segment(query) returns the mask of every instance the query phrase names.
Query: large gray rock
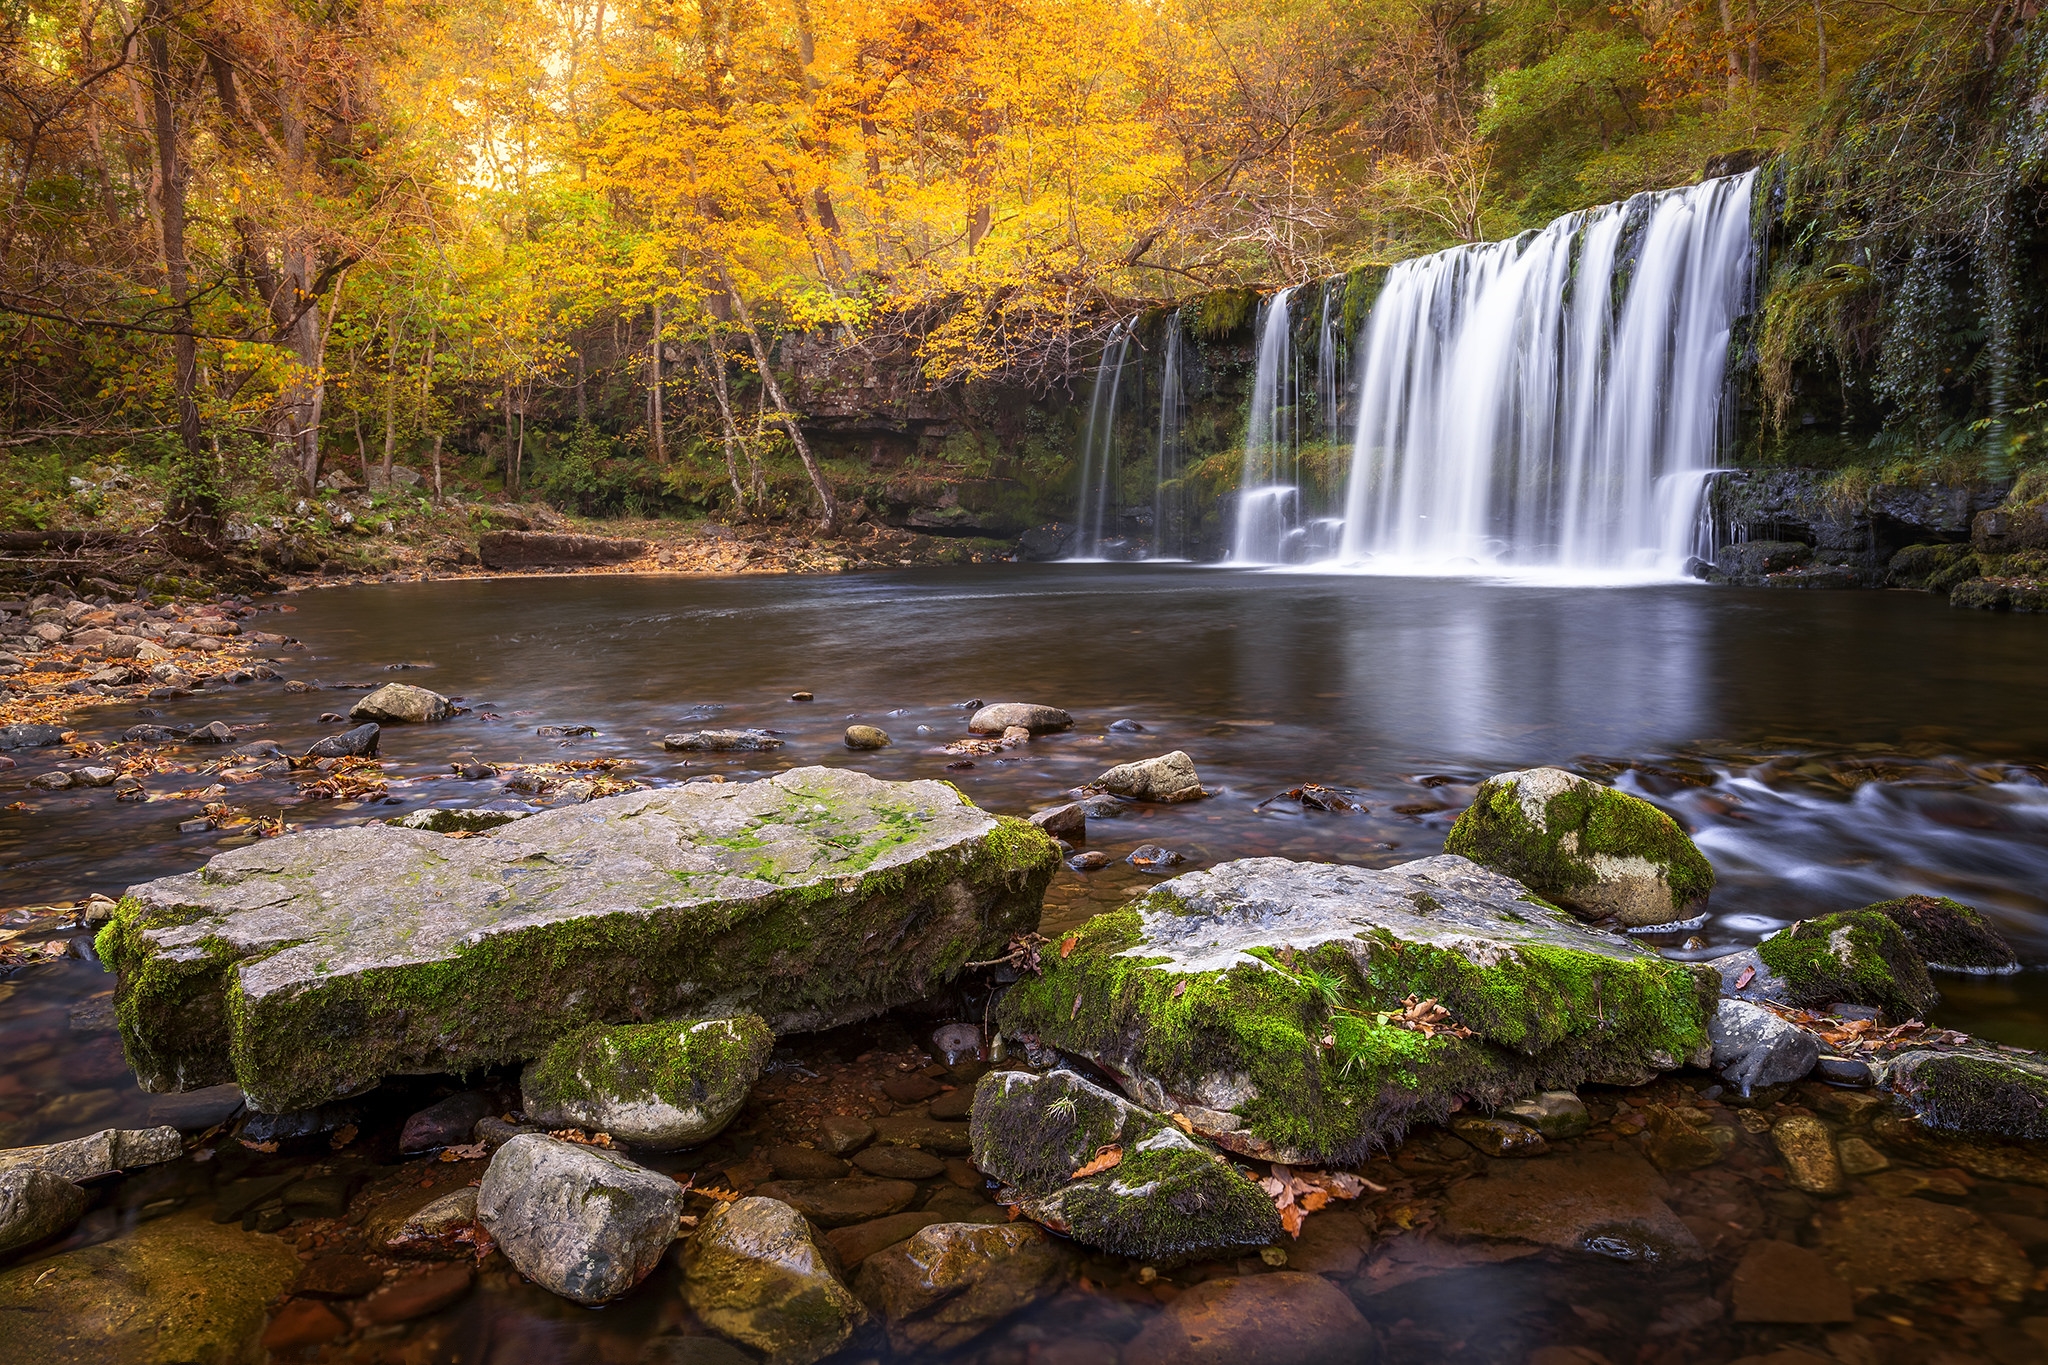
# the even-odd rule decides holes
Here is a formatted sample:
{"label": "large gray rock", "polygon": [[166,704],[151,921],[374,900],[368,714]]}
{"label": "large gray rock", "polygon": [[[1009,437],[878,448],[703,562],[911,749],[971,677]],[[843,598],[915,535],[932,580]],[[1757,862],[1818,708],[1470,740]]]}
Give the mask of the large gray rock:
{"label": "large gray rock", "polygon": [[1059,708],[1031,703],[1007,702],[983,706],[970,718],[969,728],[972,733],[1000,735],[1013,726],[1024,728],[1034,735],[1070,729],[1073,724],[1071,714]]}
{"label": "large gray rock", "polygon": [[182,1139],[176,1127],[164,1126],[140,1130],[107,1129],[84,1137],[51,1144],[0,1151],[0,1170],[22,1167],[37,1167],[70,1182],[90,1181],[118,1171],[175,1161],[183,1155]]}
{"label": "large gray rock", "polygon": [[1737,999],[1722,999],[1710,1026],[1714,1067],[1746,1097],[1754,1090],[1800,1080],[1810,1073],[1820,1057],[1820,1042],[1814,1035],[1796,1027],[1760,1005]]}
{"label": "large gray rock", "polygon": [[257,1109],[286,1112],[359,1092],[394,1074],[459,1072],[536,1057],[565,1032],[591,1021],[758,1013],[778,1033],[833,1027],[930,994],[969,962],[999,955],[1010,936],[1035,926],[1058,846],[1024,822],[985,814],[946,782],[889,783],[847,770],[803,768],[749,784],[702,784],[630,793],[536,815],[481,838],[459,840],[379,824],[309,831],[242,847],[214,857],[202,870],[133,887],[97,941],[102,958],[119,973],[117,996],[129,1060],[145,1090],[170,1090],[238,1080]]}
{"label": "large gray rock", "polygon": [[905,1240],[863,1260],[853,1286],[865,1304],[885,1321],[891,1342],[899,1352],[948,1351],[973,1339],[1011,1314],[1061,1288],[1070,1274],[1072,1254],[1032,1223],[993,1226],[967,1223],[943,1223],[923,1228]]}
{"label": "large gray rock", "polygon": [[33,1165],[21,1165],[0,1171],[0,1256],[60,1232],[77,1220],[89,1200],[85,1192],[63,1177]]}
{"label": "large gray rock", "polygon": [[[1138,1107],[1067,1070],[1040,1076],[1018,1071],[992,1072],[977,1084],[971,1126],[974,1165],[1014,1190],[1018,1207],[1034,1219],[1082,1243],[1124,1256],[1159,1260],[1255,1247],[1273,1241],[1281,1227],[1272,1202],[1206,1144],[1188,1136],[1161,1115]],[[1121,1161],[1106,1171],[1075,1180],[1074,1174],[1111,1146],[1120,1148]]]}
{"label": "large gray rock", "polygon": [[740,1109],[774,1046],[774,1036],[757,1016],[742,1015],[735,1018],[621,1026],[590,1025],[563,1038],[523,1071],[520,1084],[527,1117],[553,1129],[572,1125],[606,1133],[632,1144],[670,1151],[702,1143],[718,1133]]}
{"label": "large gray rock", "polygon": [[1193,762],[1185,752],[1174,751],[1167,754],[1111,767],[1090,784],[1114,795],[1142,801],[1176,803],[1199,799],[1205,794]]}
{"label": "large gray rock", "polygon": [[618,1296],[649,1274],[678,1233],[682,1201],[680,1186],[672,1178],[652,1172],[611,1151],[527,1133],[513,1139],[497,1150],[485,1174],[477,1198],[477,1217],[512,1264],[531,1280],[555,1293],[580,1303],[596,1303]]}
{"label": "large gray rock", "polygon": [[1613,918],[1627,926],[1650,926],[1684,920],[1699,914],[1715,881],[1713,869],[1675,821],[1643,800],[1554,767],[1499,774],[1482,783],[1471,806],[1459,816],[1446,841],[1445,852],[1461,855],[1523,883],[1547,899],[1593,918]]}
{"label": "large gray rock", "polygon": [[790,1206],[771,1198],[747,1197],[721,1205],[709,1212],[683,1249],[684,1297],[694,1315],[720,1334],[762,1353],[772,1365],[807,1365],[835,1352],[867,1317],[864,1308],[838,1277],[836,1258],[814,1238],[810,1224]]}
{"label": "large gray rock", "polygon": [[[1396,1140],[1412,1122],[1445,1121],[1460,1103],[1496,1107],[1525,1094],[1594,1082],[1633,1084],[1708,1055],[1707,1027],[1717,997],[1712,972],[1663,959],[1618,935],[1597,931],[1465,858],[1444,855],[1381,870],[1259,858],[1179,876],[1081,927],[1072,953],[1042,958],[1043,974],[1017,982],[998,1009],[1001,1029],[1095,1061],[1149,1109],[1184,1113],[1196,1131],[1243,1155],[1316,1164],[1347,1163]],[[1410,1017],[1409,1001],[1435,1000],[1446,1016]]]}
{"label": "large gray rock", "polygon": [[352,721],[392,724],[433,722],[446,719],[454,713],[453,703],[445,696],[427,689],[404,683],[389,683],[378,688],[357,701],[348,714]]}

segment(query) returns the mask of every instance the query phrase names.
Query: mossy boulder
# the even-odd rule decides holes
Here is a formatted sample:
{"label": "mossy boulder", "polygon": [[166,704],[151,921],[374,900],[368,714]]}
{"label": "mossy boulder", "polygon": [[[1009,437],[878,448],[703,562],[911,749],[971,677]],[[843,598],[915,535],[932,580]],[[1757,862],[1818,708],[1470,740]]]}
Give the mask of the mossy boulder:
{"label": "mossy boulder", "polygon": [[[1620,936],[1593,929],[1517,884],[1462,857],[1444,855],[1381,870],[1260,858],[1175,877],[1078,930],[1071,953],[1044,955],[1043,973],[1012,986],[999,1008],[1000,1027],[1102,1065],[1144,1106],[1183,1114],[1196,1132],[1244,1155],[1304,1163],[1348,1163],[1395,1142],[1413,1123],[1442,1121],[1462,1105],[1499,1106],[1526,1094],[1596,1082],[1627,1084],[1711,1055],[1707,1029],[1718,995],[1712,972],[1660,958]],[[1447,1018],[1420,1007],[1434,1000]]]}
{"label": "mossy boulder", "polygon": [[1863,908],[1867,911],[1883,915],[1898,925],[1908,942],[1930,967],[1969,972],[2006,972],[2018,969],[2017,954],[1980,911],[1949,898],[1915,895],[1879,902]]}
{"label": "mossy boulder", "polygon": [[998,955],[1011,935],[1035,927],[1058,845],[1026,822],[983,813],[947,782],[884,782],[850,770],[801,768],[748,784],[699,784],[621,795],[539,814],[469,840],[377,824],[293,834],[219,854],[198,871],[132,887],[96,944],[118,979],[115,1009],[130,1063],[145,1090],[178,1090],[235,1080],[261,1110],[293,1111],[366,1090],[392,1074],[454,1072],[538,1057],[563,1034],[591,1022],[759,1015],[777,1034],[837,1026],[928,995],[972,960]]}
{"label": "mossy boulder", "polygon": [[1753,980],[1746,995],[1777,1000],[1803,1009],[1824,1009],[1837,1002],[1874,1008],[1893,1023],[1924,1016],[1939,998],[1921,958],[1894,920],[1873,910],[1858,910],[1799,922],[1763,941],[1753,950],[1756,958],[1776,980]]}
{"label": "mossy boulder", "polygon": [[521,1079],[522,1103],[528,1117],[551,1128],[573,1125],[607,1133],[632,1144],[670,1151],[702,1143],[719,1133],[743,1105],[774,1045],[774,1035],[758,1016],[742,1015],[726,1019],[611,1026],[591,1023],[563,1038],[524,1070]]}
{"label": "mossy boulder", "polygon": [[1521,882],[1545,898],[1593,919],[1611,918],[1631,927],[1665,924],[1694,917],[1701,911],[1716,879],[1712,867],[1675,821],[1647,802],[1558,768],[1540,768],[1497,775],[1482,783],[1471,806],[1455,822],[1444,848]]}
{"label": "mossy boulder", "polygon": [[866,1318],[866,1310],[841,1280],[837,1258],[801,1214],[786,1204],[769,1198],[747,1197],[713,1207],[686,1244],[682,1253],[683,1297],[695,1315],[715,1331],[760,1353],[772,1365],[808,1365],[838,1350]]}
{"label": "mossy boulder", "polygon": [[1922,1122],[1932,1127],[1970,1134],[2038,1142],[2048,1139],[2048,1059],[2036,1053],[2009,1053],[1972,1050],[1951,1052],[1913,1051],[1898,1057],[1887,1070],[1887,1085],[1912,1107]]}
{"label": "mossy boulder", "polygon": [[[1282,1229],[1272,1200],[1207,1144],[1188,1135],[1162,1115],[1139,1107],[1067,1070],[1041,1075],[1015,1071],[993,1072],[977,1084],[971,1123],[974,1165],[1009,1186],[1017,1207],[1035,1220],[1088,1246],[1145,1260],[1170,1260],[1260,1246],[1275,1240]],[[1110,1169],[1076,1180],[1073,1176],[1113,1145],[1122,1159]]]}

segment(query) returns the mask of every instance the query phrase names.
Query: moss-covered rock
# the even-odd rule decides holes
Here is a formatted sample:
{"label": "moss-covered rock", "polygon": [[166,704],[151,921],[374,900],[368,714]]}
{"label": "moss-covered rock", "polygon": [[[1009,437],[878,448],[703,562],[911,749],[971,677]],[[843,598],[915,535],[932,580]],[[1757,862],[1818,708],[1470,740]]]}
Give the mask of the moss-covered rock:
{"label": "moss-covered rock", "polygon": [[1611,917],[1628,926],[1658,925],[1698,915],[1716,881],[1712,867],[1674,820],[1645,801],[1559,769],[1541,768],[1497,775],[1481,784],[1472,805],[1460,815],[1447,839],[1445,849],[1522,882],[1546,898],[1594,919]]}
{"label": "moss-covered rock", "polygon": [[1858,910],[1799,922],[1758,944],[1754,954],[1783,986],[1770,985],[1768,997],[1802,1008],[1821,1009],[1838,1002],[1876,1008],[1893,1023],[1924,1016],[1939,998],[1923,962],[1894,920],[1874,911]]}
{"label": "moss-covered rock", "polygon": [[2038,1142],[2048,1139],[2048,1059],[2039,1054],[1997,1053],[1986,1051],[1931,1052],[1918,1050],[1898,1057],[1886,1071],[1886,1084],[1912,1107],[1922,1122],[1931,1127],[1970,1134]]}
{"label": "moss-covered rock", "polygon": [[521,1082],[523,1106],[528,1117],[550,1127],[572,1125],[602,1131],[634,1144],[670,1151],[702,1143],[718,1133],[740,1109],[773,1048],[774,1035],[758,1016],[742,1015],[728,1019],[612,1026],[590,1024],[563,1038],[523,1071]]}
{"label": "moss-covered rock", "polygon": [[[1494,1107],[1531,1093],[1594,1081],[1632,1084],[1710,1053],[1707,1026],[1717,999],[1713,973],[1662,959],[1619,936],[1595,931],[1512,881],[1447,854],[1381,870],[1254,858],[1184,875],[1083,926],[1069,955],[1046,955],[1043,974],[1014,985],[998,1008],[1001,1028],[1090,1059],[1112,1072],[1141,1104],[1184,1114],[1197,1132],[1247,1156],[1344,1164],[1399,1139],[1411,1123],[1444,1120],[1464,1102]],[[1436,1001],[1449,1017],[1407,1018],[1410,1002]]]}
{"label": "moss-covered rock", "polygon": [[1949,898],[1914,895],[1876,903],[1863,908],[1886,917],[1898,925],[1910,945],[1932,968],[1973,972],[2004,972],[2018,970],[2017,954],[1980,911]]}
{"label": "moss-covered rock", "polygon": [[566,1032],[589,1022],[761,1015],[778,1034],[835,1026],[929,994],[972,960],[997,955],[1012,934],[1035,926],[1058,846],[1028,823],[983,813],[946,782],[889,783],[847,770],[800,768],[752,784],[701,784],[621,795],[533,816],[481,837],[460,840],[378,824],[292,834],[218,855],[199,871],[133,887],[97,940],[102,959],[119,975],[115,1007],[129,1061],[146,1090],[175,1090],[235,1080],[262,1110],[291,1111],[364,1090],[393,1074],[459,1071],[537,1057]]}
{"label": "moss-covered rock", "polygon": [[[1278,1215],[1269,1198],[1210,1147],[1188,1135],[1164,1117],[1133,1104],[1066,1070],[1041,1076],[1015,1071],[992,1072],[977,1084],[971,1125],[975,1166],[1009,1186],[1019,1207],[1034,1219],[1091,1247],[1146,1260],[1165,1260],[1265,1245],[1280,1234]],[[1108,1147],[1119,1147],[1121,1160],[1111,1169],[1079,1179],[1072,1178]]]}

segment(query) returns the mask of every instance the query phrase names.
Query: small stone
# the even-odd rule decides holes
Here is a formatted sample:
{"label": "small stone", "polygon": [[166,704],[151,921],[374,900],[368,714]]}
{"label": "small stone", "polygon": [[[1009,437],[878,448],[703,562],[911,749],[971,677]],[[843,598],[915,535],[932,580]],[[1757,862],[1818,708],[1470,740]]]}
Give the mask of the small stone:
{"label": "small stone", "polygon": [[1783,1161],[1788,1183],[1806,1193],[1828,1195],[1840,1193],[1843,1187],[1843,1175],[1829,1130],[1818,1120],[1806,1115],[1790,1115],[1777,1121],[1772,1127],[1771,1138]]}
{"label": "small stone", "polygon": [[973,1088],[962,1085],[933,1099],[927,1107],[928,1117],[939,1120],[958,1120],[967,1118],[971,1112],[973,1097]]}
{"label": "small stone", "polygon": [[773,1365],[808,1365],[836,1351],[867,1317],[864,1308],[833,1271],[830,1255],[816,1245],[810,1228],[798,1211],[770,1197],[747,1197],[713,1208],[682,1251],[683,1297],[696,1317],[720,1334],[766,1356]]}
{"label": "small stone", "polygon": [[704,730],[664,735],[663,746],[669,751],[690,752],[766,751],[783,747],[783,741],[763,731],[750,730]]}
{"label": "small stone", "polygon": [[111,786],[120,775],[116,769],[97,766],[87,766],[72,770],[69,775],[73,786],[95,788]]}
{"label": "small stone", "polygon": [[824,1150],[835,1155],[844,1156],[856,1151],[874,1139],[875,1129],[869,1122],[852,1116],[829,1115],[819,1121],[820,1142]]}
{"label": "small stone", "polygon": [[348,714],[350,719],[359,722],[372,721],[388,724],[427,723],[446,719],[454,714],[454,705],[447,697],[427,689],[403,683],[387,683],[355,702]]}
{"label": "small stone", "polygon": [[521,1135],[497,1150],[486,1173],[478,1197],[478,1219],[515,1267],[545,1288],[580,1303],[597,1303],[623,1293],[651,1272],[676,1234],[683,1200],[675,1180],[649,1171],[614,1153],[535,1135]]}
{"label": "small stone", "polygon": [[407,1153],[416,1153],[469,1142],[477,1122],[491,1114],[495,1107],[488,1096],[476,1091],[467,1091],[448,1097],[409,1116],[402,1128],[400,1150]]}
{"label": "small stone", "polygon": [[889,735],[878,727],[856,724],[847,727],[844,733],[844,744],[849,750],[878,750],[889,746],[891,742]]}
{"label": "small stone", "polygon": [[370,756],[377,753],[381,731],[379,724],[372,722],[360,725],[338,734],[327,736],[316,742],[307,750],[306,757],[315,759]]}
{"label": "small stone", "polygon": [[1206,1280],[1177,1296],[1122,1350],[1123,1365],[1308,1365],[1318,1362],[1370,1359],[1363,1344],[1371,1340],[1372,1330],[1346,1294],[1318,1275],[1287,1270],[1255,1276]]}
{"label": "small stone", "polygon": [[1870,1066],[1860,1059],[1823,1055],[1817,1059],[1813,1074],[1822,1080],[1832,1085],[1866,1088],[1873,1086],[1876,1078]]}
{"label": "small stone", "polygon": [[332,1340],[345,1334],[348,1329],[346,1322],[325,1304],[309,1299],[295,1299],[284,1305],[263,1331],[259,1344],[267,1351],[290,1351]]}
{"label": "small stone", "polygon": [[793,702],[809,702],[814,700],[814,694],[809,691],[795,691],[790,694],[789,700]]}
{"label": "small stone", "polygon": [[28,786],[43,790],[62,790],[72,786],[72,778],[69,773],[62,771],[52,771],[36,775],[28,779]]}
{"label": "small stone", "polygon": [[1751,1244],[1731,1277],[1734,1322],[1743,1323],[1820,1324],[1848,1322],[1854,1319],[1852,1287],[1836,1276],[1821,1256],[1786,1240],[1763,1240]]}
{"label": "small stone", "polygon": [[833,1229],[824,1235],[846,1269],[850,1270],[871,1255],[901,1242],[926,1227],[946,1221],[941,1214],[920,1211],[894,1214],[867,1222]]}
{"label": "small stone", "polygon": [[891,1343],[902,1353],[951,1350],[968,1342],[1010,1314],[1057,1291],[1070,1274],[1071,1254],[1032,1223],[1014,1223],[998,1226],[942,1222],[919,1231],[906,1240],[867,1257],[855,1279],[855,1290],[870,1310],[885,1319]]}
{"label": "small stone", "polygon": [[1572,1091],[1548,1091],[1503,1107],[1497,1111],[1496,1116],[1534,1129],[1550,1141],[1560,1141],[1583,1134],[1590,1126],[1590,1116],[1583,1102]]}
{"label": "small stone", "polygon": [[369,1323],[382,1325],[408,1321],[440,1311],[464,1297],[474,1283],[474,1270],[468,1265],[457,1264],[439,1267],[421,1274],[399,1280],[368,1298],[362,1305],[363,1316]]}
{"label": "small stone", "polygon": [[754,1149],[753,1158],[767,1161],[777,1179],[826,1180],[842,1178],[851,1170],[848,1162],[827,1152],[811,1148],[777,1145]]}
{"label": "small stone", "polygon": [[1145,733],[1147,728],[1142,724],[1132,719],[1118,719],[1110,723],[1107,728],[1111,733]]}
{"label": "small stone", "polygon": [[1469,1115],[1457,1115],[1450,1121],[1450,1128],[1461,1138],[1485,1155],[1504,1158],[1538,1156],[1548,1151],[1549,1145],[1545,1138],[1532,1127],[1504,1119]]}
{"label": "small stone", "polygon": [[887,1179],[915,1181],[929,1179],[945,1174],[945,1163],[939,1158],[915,1148],[897,1147],[872,1147],[857,1154],[853,1159],[853,1164],[869,1174]]}
{"label": "small stone", "polygon": [[1033,814],[1029,821],[1053,836],[1075,842],[1086,839],[1086,810],[1080,802],[1069,802]]}
{"label": "small stone", "polygon": [[1110,860],[1107,854],[1098,850],[1090,850],[1075,854],[1066,860],[1066,865],[1074,871],[1081,872],[1097,870],[1108,865]]}
{"label": "small stone", "polygon": [[987,1183],[985,1177],[967,1160],[960,1158],[948,1158],[943,1162],[946,1177],[951,1184],[963,1190],[983,1191]]}
{"label": "small stone", "polygon": [[1174,751],[1164,755],[1115,766],[1099,775],[1091,785],[1117,796],[1149,802],[1176,803],[1196,800],[1205,795],[1194,765],[1186,752]]}
{"label": "small stone", "polygon": [[1124,860],[1131,865],[1145,871],[1161,871],[1186,862],[1184,854],[1153,844],[1143,844],[1132,851]]}
{"label": "small stone", "polygon": [[233,744],[237,737],[232,727],[221,721],[216,721],[192,731],[185,737],[186,742],[196,744]]}
{"label": "small stone", "polygon": [[39,1167],[23,1165],[0,1171],[0,1255],[45,1239],[69,1227],[82,1214],[89,1199],[84,1191],[60,1176]]}
{"label": "small stone", "polygon": [[940,1093],[942,1088],[937,1081],[917,1073],[910,1073],[887,1078],[882,1084],[883,1091],[888,1098],[900,1104],[914,1104],[928,1099]]}
{"label": "small stone", "polygon": [[395,1231],[384,1237],[383,1244],[389,1250],[407,1250],[426,1244],[445,1243],[458,1233],[477,1223],[479,1191],[477,1186],[466,1185],[422,1205],[400,1221]]}
{"label": "small stone", "polygon": [[1003,730],[1000,738],[1003,744],[1008,747],[1013,747],[1030,742],[1033,736],[1031,730],[1021,725],[1012,725]]}
{"label": "small stone", "polygon": [[1837,1155],[1843,1174],[1852,1177],[1861,1177],[1885,1170],[1890,1166],[1889,1160],[1874,1146],[1863,1138],[1852,1135],[1841,1139],[1836,1145]]}
{"label": "small stone", "polygon": [[875,1120],[876,1140],[883,1145],[911,1146],[942,1154],[965,1155],[971,1150],[970,1126],[966,1123],[938,1121],[913,1115],[890,1115]]}
{"label": "small stone", "polygon": [[755,1192],[762,1197],[783,1202],[820,1226],[829,1228],[870,1221],[906,1209],[918,1192],[915,1184],[899,1180],[845,1179],[773,1181],[758,1186]]}
{"label": "small stone", "polygon": [[1071,714],[1058,708],[1036,704],[1011,702],[986,705],[975,711],[969,722],[971,733],[1000,735],[1011,726],[1021,726],[1034,735],[1070,729],[1073,724]]}
{"label": "small stone", "polygon": [[566,1035],[521,1073],[523,1107],[530,1118],[549,1127],[576,1125],[665,1151],[700,1144],[718,1133],[738,1112],[773,1047],[773,1035],[757,1016],[743,1015],[728,1019],[633,1025],[589,1025]]}

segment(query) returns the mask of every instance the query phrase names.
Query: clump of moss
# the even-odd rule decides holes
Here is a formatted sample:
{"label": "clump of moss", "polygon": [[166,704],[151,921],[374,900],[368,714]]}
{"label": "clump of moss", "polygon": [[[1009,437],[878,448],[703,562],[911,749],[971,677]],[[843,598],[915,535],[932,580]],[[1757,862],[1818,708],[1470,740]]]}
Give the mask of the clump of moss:
{"label": "clump of moss", "polygon": [[1897,924],[1909,944],[1929,966],[1970,971],[2006,971],[2017,967],[2017,954],[1978,910],[1948,898],[1916,895],[1875,903],[1863,909],[1883,916]]}
{"label": "clump of moss", "polygon": [[1892,1023],[1923,1016],[1939,998],[1923,962],[1896,922],[1881,913],[1861,909],[1800,922],[1758,944],[1757,952],[1764,964],[1785,981],[1790,1003],[1801,1008],[1823,1008],[1838,1002],[1877,1008]]}
{"label": "clump of moss", "polygon": [[1522,882],[1543,896],[1580,912],[1613,916],[1629,924],[1655,924],[1688,917],[1704,903],[1716,880],[1712,867],[1673,819],[1644,800],[1560,770],[1539,769],[1499,775],[1481,784],[1472,805],[1455,822],[1444,848]]}
{"label": "clump of moss", "polygon": [[1957,1053],[1916,1053],[1900,1059],[1893,1068],[1894,1086],[1927,1125],[1944,1129],[2031,1141],[2048,1140],[2048,1071],[2037,1056],[2022,1060]]}
{"label": "clump of moss", "polygon": [[1259,300],[1258,291],[1247,287],[1216,290],[1201,296],[1192,302],[1192,331],[1200,338],[1213,341],[1225,339],[1242,328],[1253,315]]}
{"label": "clump of moss", "polygon": [[1948,593],[1959,583],[1978,576],[1980,572],[1977,558],[1968,544],[1924,544],[1906,547],[1893,556],[1888,565],[1886,582],[1888,586],[1942,593]]}

